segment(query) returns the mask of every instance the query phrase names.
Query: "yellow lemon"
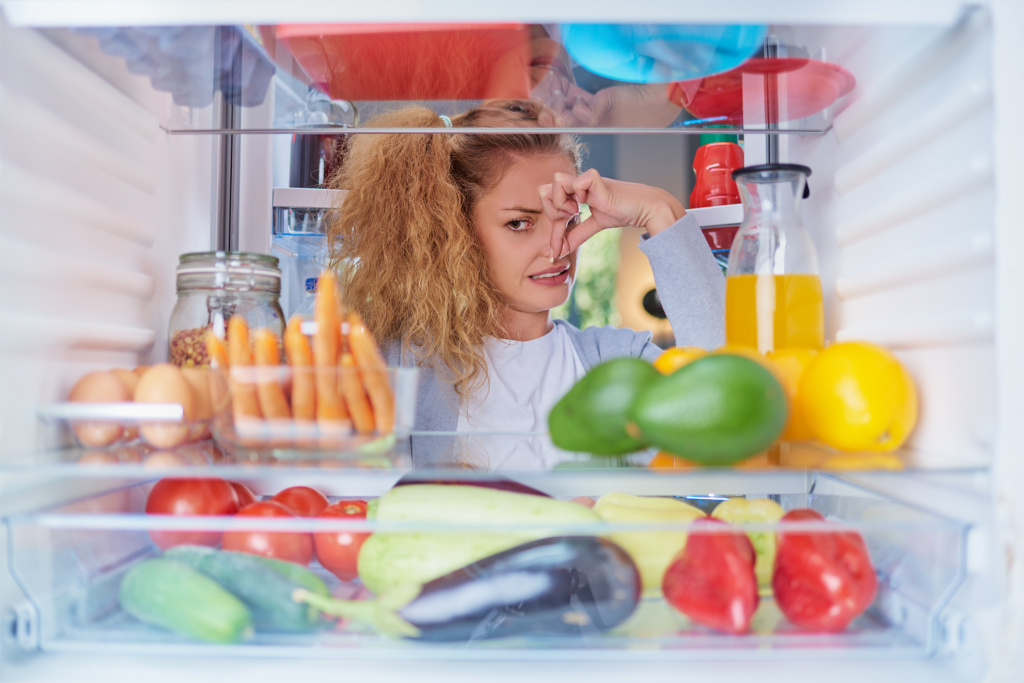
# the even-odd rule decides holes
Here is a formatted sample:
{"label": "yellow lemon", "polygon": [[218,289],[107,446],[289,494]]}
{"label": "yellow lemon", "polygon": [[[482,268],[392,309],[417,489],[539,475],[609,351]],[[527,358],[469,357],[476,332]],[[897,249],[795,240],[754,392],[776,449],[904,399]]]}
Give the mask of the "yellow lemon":
{"label": "yellow lemon", "polygon": [[813,435],[799,407],[796,396],[800,381],[806,369],[819,352],[815,349],[803,348],[789,348],[769,352],[765,355],[785,391],[790,403],[791,410],[787,425],[779,439],[786,441],[807,441],[812,439]]}
{"label": "yellow lemon", "polygon": [[917,412],[917,395],[911,376],[900,362],[884,348],[865,342],[845,342],[830,346],[816,356],[803,373],[796,395],[800,411],[814,435],[823,442],[842,451],[891,451],[901,446],[916,424]]}
{"label": "yellow lemon", "polygon": [[692,361],[707,354],[707,351],[699,347],[685,346],[683,347],[671,347],[662,352],[653,363],[654,367],[663,374],[670,374]]}

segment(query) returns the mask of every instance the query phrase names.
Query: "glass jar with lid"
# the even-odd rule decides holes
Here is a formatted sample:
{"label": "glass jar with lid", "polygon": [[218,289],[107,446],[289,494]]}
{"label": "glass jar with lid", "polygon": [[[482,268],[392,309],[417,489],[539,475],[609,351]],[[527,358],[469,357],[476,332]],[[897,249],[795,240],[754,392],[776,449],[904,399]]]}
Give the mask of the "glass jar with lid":
{"label": "glass jar with lid", "polygon": [[169,362],[179,366],[202,366],[210,364],[205,342],[207,332],[211,331],[220,338],[226,338],[227,322],[234,315],[241,315],[252,329],[267,328],[280,338],[284,331],[285,319],[279,303],[281,272],[276,257],[254,253],[217,251],[212,252],[188,253],[181,255],[176,271],[178,299],[169,319]]}

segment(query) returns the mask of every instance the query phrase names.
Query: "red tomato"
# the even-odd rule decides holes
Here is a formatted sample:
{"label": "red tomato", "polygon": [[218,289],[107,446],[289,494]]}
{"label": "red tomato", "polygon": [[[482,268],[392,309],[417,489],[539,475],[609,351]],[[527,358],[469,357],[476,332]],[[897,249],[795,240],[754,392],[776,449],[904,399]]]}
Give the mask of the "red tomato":
{"label": "red tomato", "polygon": [[238,505],[239,509],[246,507],[251,504],[257,502],[258,500],[254,493],[246,485],[233,481],[229,482],[235,491],[238,498]]}
{"label": "red tomato", "polygon": [[[309,533],[301,532],[276,532],[253,530],[234,530],[223,533],[222,549],[230,550],[265,556],[296,563],[304,566],[309,564],[313,555],[313,542]],[[292,511],[275,501],[261,501],[249,505],[238,512],[236,516],[255,517],[269,517],[292,518],[296,517]]]}
{"label": "red tomato", "polygon": [[[170,515],[234,515],[239,509],[237,496],[230,483],[221,479],[187,479],[165,478],[158,481],[148,496],[145,510],[147,514]],[[150,537],[162,550],[177,545],[189,544],[215,546],[221,541],[221,531],[178,531],[150,530]]]}
{"label": "red tomato", "polygon": [[[357,561],[362,544],[371,534],[367,532],[333,531],[313,534],[317,557],[322,565],[343,581],[350,581],[358,577]],[[319,516],[323,518],[340,518],[365,519],[367,515],[367,502],[362,500],[344,500],[335,503],[326,508]]]}
{"label": "red tomato", "polygon": [[282,490],[272,497],[272,500],[279,502],[300,517],[317,517],[329,504],[328,499],[318,491],[312,488],[304,486],[296,486]]}

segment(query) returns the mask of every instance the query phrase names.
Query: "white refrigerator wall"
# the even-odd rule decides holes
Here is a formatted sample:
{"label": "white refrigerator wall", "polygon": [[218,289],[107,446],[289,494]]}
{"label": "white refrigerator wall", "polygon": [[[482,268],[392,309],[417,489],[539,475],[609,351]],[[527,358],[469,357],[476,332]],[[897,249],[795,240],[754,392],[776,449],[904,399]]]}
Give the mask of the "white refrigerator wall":
{"label": "white refrigerator wall", "polygon": [[909,443],[915,464],[926,467],[965,467],[990,465],[994,446],[996,414],[994,324],[995,262],[991,26],[987,12],[974,12],[953,28],[889,28],[881,32],[854,28],[796,31],[809,46],[828,45],[827,59],[844,65],[859,78],[848,107],[835,118],[833,130],[825,136],[786,136],[784,157],[813,168],[805,218],[815,237],[820,255],[826,303],[826,338],[836,341],[868,340],[893,349],[914,375],[921,395],[920,423]]}

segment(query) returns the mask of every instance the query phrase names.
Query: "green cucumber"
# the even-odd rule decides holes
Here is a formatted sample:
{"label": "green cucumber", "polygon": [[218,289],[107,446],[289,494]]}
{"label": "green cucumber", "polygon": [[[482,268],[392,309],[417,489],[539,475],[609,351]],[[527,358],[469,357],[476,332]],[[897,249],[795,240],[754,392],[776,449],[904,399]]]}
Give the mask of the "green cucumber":
{"label": "green cucumber", "polygon": [[310,588],[308,579],[298,581],[284,574],[276,567],[268,566],[264,558],[245,553],[229,551],[216,551],[202,556],[199,562],[199,571],[211,578],[244,602],[252,612],[253,622],[258,631],[275,632],[309,632],[328,626],[331,622],[322,616],[316,608],[296,602],[292,597],[296,590],[303,589],[319,593],[326,591],[326,586]]}
{"label": "green cucumber", "polygon": [[138,620],[159,626],[183,635],[208,642],[223,644],[241,642],[253,632],[252,614],[242,601],[209,577],[181,563],[164,559],[154,559],[137,564],[128,571],[121,582],[119,598],[123,609]]}
{"label": "green cucumber", "polygon": [[[273,558],[254,555],[247,555],[257,562],[280,573],[316,595],[329,596],[330,592],[325,582],[318,575],[306,568],[294,563]],[[231,551],[221,551],[205,546],[182,545],[169,548],[164,554],[165,558],[180,562],[202,572],[201,564],[203,559],[217,553],[242,554]]]}
{"label": "green cucumber", "polygon": [[[547,524],[600,524],[602,519],[592,510],[579,504],[540,496],[469,485],[412,484],[393,488],[378,499],[375,519],[384,522],[415,522],[445,525],[472,525],[472,529],[444,531],[376,532],[369,536],[359,550],[358,573],[367,589],[378,595],[407,583],[423,584],[481,559],[530,541],[554,535],[556,531],[539,526]],[[533,528],[511,531],[517,523]],[[505,526],[503,530],[487,531],[486,526]]]}
{"label": "green cucumber", "polygon": [[200,566],[201,560],[208,555],[218,552],[216,549],[207,546],[189,545],[180,545],[169,548],[165,551],[162,556],[165,560],[170,560],[184,564],[197,571],[201,571]]}

